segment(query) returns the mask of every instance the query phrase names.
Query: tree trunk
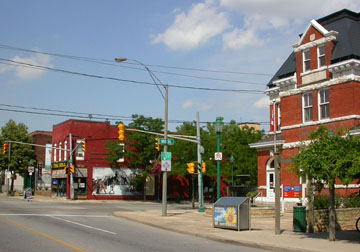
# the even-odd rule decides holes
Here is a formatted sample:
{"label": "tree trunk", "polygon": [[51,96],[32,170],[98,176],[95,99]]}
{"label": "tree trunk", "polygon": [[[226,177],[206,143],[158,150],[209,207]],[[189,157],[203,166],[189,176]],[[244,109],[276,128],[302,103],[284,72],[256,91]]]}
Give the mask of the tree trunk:
{"label": "tree trunk", "polygon": [[331,241],[335,241],[335,235],[336,221],[335,202],[335,179],[332,179],[329,184],[330,201],[329,214],[329,240]]}
{"label": "tree trunk", "polygon": [[309,233],[313,233],[314,231],[314,184],[312,183],[312,179],[309,175],[307,182],[307,186],[308,202],[307,209],[308,207],[308,221],[307,219],[308,227],[308,231]]}

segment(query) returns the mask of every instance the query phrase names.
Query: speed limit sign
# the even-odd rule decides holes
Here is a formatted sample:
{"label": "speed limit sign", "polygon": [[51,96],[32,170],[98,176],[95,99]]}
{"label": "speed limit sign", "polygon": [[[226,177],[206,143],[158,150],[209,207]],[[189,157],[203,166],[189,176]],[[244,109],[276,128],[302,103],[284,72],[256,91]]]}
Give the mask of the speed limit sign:
{"label": "speed limit sign", "polygon": [[222,160],[222,152],[215,152],[215,160]]}

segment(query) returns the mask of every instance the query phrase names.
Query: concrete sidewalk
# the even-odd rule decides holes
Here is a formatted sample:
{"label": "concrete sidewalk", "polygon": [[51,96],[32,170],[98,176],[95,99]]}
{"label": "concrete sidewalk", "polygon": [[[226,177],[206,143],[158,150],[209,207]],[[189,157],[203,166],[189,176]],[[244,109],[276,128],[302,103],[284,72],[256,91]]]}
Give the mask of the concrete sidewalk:
{"label": "concrete sidewalk", "polygon": [[274,230],[275,222],[274,217],[251,217],[251,231],[236,231],[227,229],[213,228],[213,221],[212,216],[204,213],[200,213],[195,209],[185,209],[183,210],[168,210],[168,216],[163,216],[160,210],[143,211],[115,212],[114,215],[119,217],[168,230],[219,241],[277,251],[360,251],[360,233],[356,231],[337,231],[336,234],[337,241],[333,242],[328,241],[328,233],[317,233],[311,234],[292,232],[292,213],[285,213],[281,218],[281,229],[282,231],[280,235],[276,235]]}
{"label": "concrete sidewalk", "polygon": [[[152,226],[172,231],[223,242],[254,247],[277,251],[360,251],[360,233],[355,230],[349,231],[336,231],[336,242],[328,242],[328,233],[313,233],[313,234],[293,232],[292,224],[293,220],[292,213],[284,213],[281,217],[281,235],[275,235],[275,221],[274,217],[262,216],[251,216],[251,231],[236,231],[227,229],[213,228],[213,219],[211,215],[204,213],[199,213],[197,209],[191,209],[191,203],[173,204],[168,204],[167,216],[162,216],[161,204],[153,202],[113,200],[68,200],[64,198],[53,198],[41,196],[35,196],[31,201],[38,202],[60,202],[70,204],[93,203],[119,203],[134,204],[134,209],[128,210],[124,209],[113,213],[115,216]],[[154,210],[145,210],[140,211],[135,208],[139,204],[156,206],[160,209]],[[22,196],[11,197],[20,200],[24,200]],[[205,204],[207,209],[211,208],[212,204]],[[1,196],[7,196],[3,194]]]}

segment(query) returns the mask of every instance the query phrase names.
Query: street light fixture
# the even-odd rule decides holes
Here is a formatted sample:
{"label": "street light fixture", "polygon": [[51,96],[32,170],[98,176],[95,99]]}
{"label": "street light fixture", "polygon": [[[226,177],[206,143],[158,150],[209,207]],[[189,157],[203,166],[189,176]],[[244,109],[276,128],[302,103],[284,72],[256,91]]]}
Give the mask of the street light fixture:
{"label": "street light fixture", "polygon": [[[220,136],[223,129],[223,125],[222,119],[221,117],[217,117],[216,120],[215,128],[217,135],[217,152],[220,152]],[[220,187],[221,183],[220,172],[220,164],[221,160],[217,160],[217,200],[221,199],[220,198]]]}
{"label": "street light fixture", "polygon": [[[137,60],[124,58],[115,58],[115,62],[133,61],[139,64],[145,68],[145,69],[149,74],[164,99],[165,103],[164,127],[164,136],[165,142],[167,142],[168,128],[168,85],[164,85],[150,69],[143,63]],[[167,214],[167,171],[163,171],[163,175],[162,206],[162,216],[166,216]],[[163,86],[165,90],[165,97],[159,87],[158,83],[156,82],[159,82],[161,86]],[[167,144],[165,144],[164,147],[164,152],[167,152],[168,148]]]}

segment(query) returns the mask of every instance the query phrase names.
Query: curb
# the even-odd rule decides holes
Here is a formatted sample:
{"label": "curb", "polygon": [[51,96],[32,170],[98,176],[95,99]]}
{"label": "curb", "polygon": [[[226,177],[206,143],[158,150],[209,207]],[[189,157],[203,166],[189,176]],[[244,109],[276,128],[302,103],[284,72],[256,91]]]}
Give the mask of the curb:
{"label": "curb", "polygon": [[298,249],[286,247],[276,246],[262,243],[258,243],[245,241],[238,241],[230,239],[221,238],[216,236],[206,234],[198,233],[194,233],[189,231],[181,230],[175,228],[162,226],[157,224],[135,219],[133,218],[121,215],[117,215],[117,212],[113,212],[113,216],[126,219],[127,220],[139,223],[153,227],[174,232],[193,236],[206,239],[229,244],[240,245],[249,247],[262,249],[281,252],[318,252],[318,250]]}

